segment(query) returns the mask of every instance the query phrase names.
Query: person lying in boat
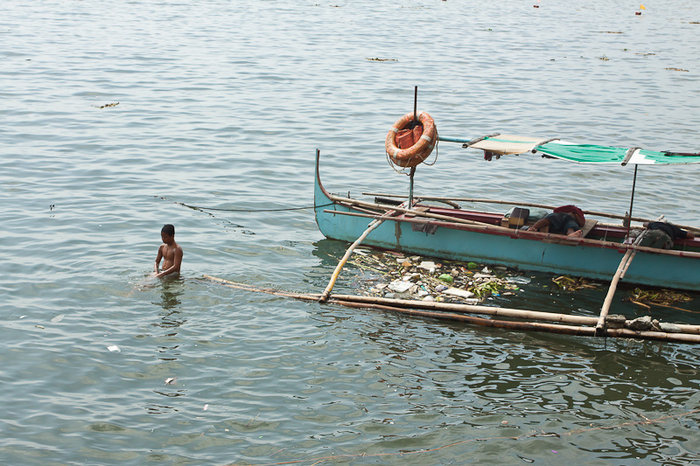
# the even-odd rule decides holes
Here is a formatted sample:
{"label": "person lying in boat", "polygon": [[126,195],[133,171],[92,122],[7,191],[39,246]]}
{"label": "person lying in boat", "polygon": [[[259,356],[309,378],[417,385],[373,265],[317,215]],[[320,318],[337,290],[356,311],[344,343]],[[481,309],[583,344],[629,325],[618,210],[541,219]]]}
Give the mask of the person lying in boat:
{"label": "person lying in boat", "polygon": [[[161,237],[163,244],[159,247],[154,267],[154,276],[159,278],[173,274],[179,274],[183,256],[183,249],[174,241],[175,231],[173,224],[167,224],[162,227],[161,233]],[[159,272],[159,266],[162,259],[163,261],[163,268]]]}
{"label": "person lying in boat", "polygon": [[582,210],[572,205],[555,208],[554,212],[547,215],[533,224],[529,229],[531,231],[545,232],[570,236],[575,237],[582,237],[582,228],[585,223],[585,219]]}
{"label": "person lying in boat", "polygon": [[682,229],[677,226],[667,222],[648,222],[643,225],[648,230],[639,245],[657,248],[668,249],[672,249],[674,240],[686,238],[691,239],[695,236],[690,232]]}

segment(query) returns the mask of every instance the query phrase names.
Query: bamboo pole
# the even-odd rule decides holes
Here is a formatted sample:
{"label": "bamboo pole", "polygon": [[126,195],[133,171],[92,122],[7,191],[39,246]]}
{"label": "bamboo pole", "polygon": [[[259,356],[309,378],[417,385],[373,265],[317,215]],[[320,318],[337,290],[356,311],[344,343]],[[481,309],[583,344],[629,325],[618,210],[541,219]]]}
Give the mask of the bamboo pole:
{"label": "bamboo pole", "polygon": [[628,262],[631,258],[633,251],[631,250],[627,250],[624,255],[614,275],[604,301],[596,326],[596,334],[602,334],[605,324],[605,320],[607,316],[620,278],[623,272],[626,268]]}
{"label": "bamboo pole", "polygon": [[349,247],[341,260],[336,267],[327,286],[318,300],[323,303],[327,300],[342,269],[354,250],[371,232],[383,223],[384,219],[389,217],[395,213],[391,211],[386,213],[381,217],[374,220],[369,224],[367,228],[357,240]]}
{"label": "bamboo pole", "polygon": [[[628,249],[622,259],[612,280],[602,307],[599,319],[596,325],[596,331],[601,332],[605,324],[605,320],[608,314],[617,285],[620,279],[624,277],[629,267],[637,252],[637,249]],[[645,230],[635,239],[633,245],[638,246],[642,241],[648,230]]]}
{"label": "bamboo pole", "polygon": [[[486,203],[521,206],[528,207],[534,207],[552,210],[557,206],[542,204],[517,201],[510,201],[486,199],[458,197],[433,197],[421,196],[421,199],[428,201],[448,201],[463,202]],[[623,215],[601,212],[584,210],[583,213],[587,215],[624,220],[627,216]],[[379,193],[363,192],[362,194],[368,196],[376,196],[401,199],[407,197],[404,195],[400,195],[384,193]],[[657,220],[636,217],[630,217],[630,220],[641,222],[653,222]],[[685,229],[700,232],[700,227],[687,226],[675,224],[679,227]]]}
{"label": "bamboo pole", "polygon": [[[585,336],[597,336],[596,329],[592,327],[542,323],[509,321],[483,318],[459,314],[416,310],[384,305],[339,300],[335,296],[333,303],[348,307],[389,311],[414,316],[446,320],[458,321],[481,326],[514,330],[534,331],[552,333]],[[651,331],[634,331],[626,329],[609,329],[604,336],[665,341],[683,343],[700,343],[700,335]]]}
{"label": "bamboo pole", "polygon": [[[596,328],[591,326],[597,319],[596,317],[574,316],[536,311],[445,303],[429,302],[349,295],[333,295],[327,302],[355,308],[374,309],[385,310],[415,316],[458,321],[493,327],[550,332],[591,336],[596,336]],[[635,331],[627,329],[604,329],[605,335],[614,337],[648,339],[692,343],[700,343],[700,325],[673,324],[681,331],[677,333],[650,331]],[[260,288],[207,275],[203,278],[231,288],[308,301],[319,301],[320,294],[315,293],[295,293],[267,288]],[[486,319],[463,315],[463,313],[481,314],[495,316],[539,319],[543,320],[549,315],[553,316],[548,320],[572,324],[568,325]]]}

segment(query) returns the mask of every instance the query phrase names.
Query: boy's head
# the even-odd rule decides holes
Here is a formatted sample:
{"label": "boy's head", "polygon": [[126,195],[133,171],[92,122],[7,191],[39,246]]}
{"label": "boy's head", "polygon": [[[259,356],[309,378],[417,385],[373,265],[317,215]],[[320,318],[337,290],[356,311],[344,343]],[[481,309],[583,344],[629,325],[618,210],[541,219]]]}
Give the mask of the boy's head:
{"label": "boy's head", "polygon": [[171,224],[166,224],[162,227],[161,232],[161,236],[164,242],[166,242],[166,238],[170,238],[168,239],[174,238],[175,232],[174,226]]}

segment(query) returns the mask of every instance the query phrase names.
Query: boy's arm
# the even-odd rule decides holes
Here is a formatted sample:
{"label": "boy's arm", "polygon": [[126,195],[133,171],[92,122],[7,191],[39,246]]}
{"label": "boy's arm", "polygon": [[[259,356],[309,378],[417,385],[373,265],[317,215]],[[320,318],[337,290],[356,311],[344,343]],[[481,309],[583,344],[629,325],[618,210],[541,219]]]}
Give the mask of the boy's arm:
{"label": "boy's arm", "polygon": [[163,248],[163,246],[161,245],[158,250],[157,256],[155,260],[154,268],[154,272],[157,273],[159,272],[158,268],[161,260],[163,256],[162,250]]}
{"label": "boy's arm", "polygon": [[179,273],[183,256],[183,252],[182,248],[178,247],[175,252],[175,255],[173,265],[167,269],[160,272],[156,274],[156,277],[162,277],[174,273]]}

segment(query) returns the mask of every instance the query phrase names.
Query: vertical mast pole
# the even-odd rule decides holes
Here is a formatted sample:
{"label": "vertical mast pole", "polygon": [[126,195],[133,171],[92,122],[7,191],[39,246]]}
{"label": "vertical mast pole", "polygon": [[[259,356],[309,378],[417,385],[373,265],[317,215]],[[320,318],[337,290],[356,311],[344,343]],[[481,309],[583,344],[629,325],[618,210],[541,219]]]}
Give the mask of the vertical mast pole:
{"label": "vertical mast pole", "polygon": [[417,112],[417,98],[418,86],[415,86],[414,89],[414,125],[418,123]]}
{"label": "vertical mast pole", "polygon": [[408,209],[412,209],[413,203],[413,196],[414,180],[414,176],[416,169],[415,165],[414,167],[411,167],[409,177],[410,178],[409,189],[408,205],[407,207]]}
{"label": "vertical mast pole", "polygon": [[[407,208],[412,210],[413,204],[413,197],[414,179],[414,175],[416,170],[415,166],[411,167],[409,176],[410,178],[409,189],[408,204]],[[409,127],[414,128],[418,124],[417,111],[417,96],[418,88],[417,84],[414,88],[414,117],[412,125]]]}

